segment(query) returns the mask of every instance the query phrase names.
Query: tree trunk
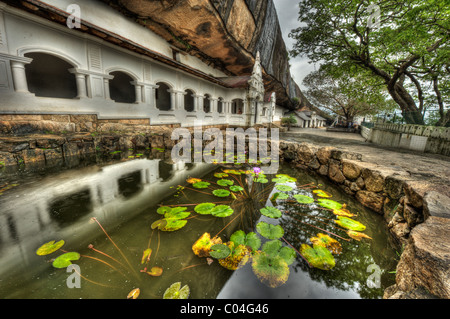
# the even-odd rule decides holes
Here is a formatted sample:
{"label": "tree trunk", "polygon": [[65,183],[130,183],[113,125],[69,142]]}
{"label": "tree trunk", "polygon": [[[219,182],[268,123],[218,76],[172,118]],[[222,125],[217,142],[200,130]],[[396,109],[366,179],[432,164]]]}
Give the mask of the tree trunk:
{"label": "tree trunk", "polygon": [[404,87],[400,83],[396,83],[393,85],[388,85],[388,91],[391,96],[396,103],[400,106],[402,113],[404,119],[407,124],[415,124],[424,125],[423,117],[420,111],[415,104],[414,100]]}

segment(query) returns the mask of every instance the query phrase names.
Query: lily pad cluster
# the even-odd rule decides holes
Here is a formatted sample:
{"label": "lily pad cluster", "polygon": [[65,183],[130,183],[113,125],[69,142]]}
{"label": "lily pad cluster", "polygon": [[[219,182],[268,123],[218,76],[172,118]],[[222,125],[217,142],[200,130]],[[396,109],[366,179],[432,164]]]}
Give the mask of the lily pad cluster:
{"label": "lily pad cluster", "polygon": [[[66,268],[73,263],[71,261],[76,261],[80,259],[81,255],[76,252],[66,252],[61,255],[55,258],[52,263],[52,266],[59,269]],[[46,243],[41,246],[36,250],[36,254],[40,256],[44,256],[49,255],[59,250],[65,243],[64,239],[59,241],[52,240],[52,241]]]}
{"label": "lily pad cluster", "polygon": [[186,212],[187,207],[173,207],[163,206],[157,209],[157,213],[165,217],[156,221],[152,224],[151,228],[154,229],[158,228],[159,230],[164,231],[170,232],[178,230],[184,227],[187,223],[186,218],[190,216],[191,212]]}

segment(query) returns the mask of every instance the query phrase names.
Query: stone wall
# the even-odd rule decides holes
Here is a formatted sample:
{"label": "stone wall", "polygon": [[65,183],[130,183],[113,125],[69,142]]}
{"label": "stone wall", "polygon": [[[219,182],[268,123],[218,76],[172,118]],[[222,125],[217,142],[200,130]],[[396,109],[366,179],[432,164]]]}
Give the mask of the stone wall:
{"label": "stone wall", "polygon": [[450,156],[450,128],[444,127],[437,127],[417,125],[407,124],[377,123],[371,131],[369,141],[377,144],[408,149],[418,151]]}
{"label": "stone wall", "polygon": [[423,181],[412,179],[408,173],[362,161],[362,157],[359,153],[344,152],[333,147],[317,147],[308,143],[284,142],[283,140],[280,144],[280,155],[281,159],[326,177],[371,210],[383,216],[393,236],[404,249],[403,253],[397,268],[396,284],[385,291],[385,298],[450,298],[450,210],[449,187],[432,185]]}

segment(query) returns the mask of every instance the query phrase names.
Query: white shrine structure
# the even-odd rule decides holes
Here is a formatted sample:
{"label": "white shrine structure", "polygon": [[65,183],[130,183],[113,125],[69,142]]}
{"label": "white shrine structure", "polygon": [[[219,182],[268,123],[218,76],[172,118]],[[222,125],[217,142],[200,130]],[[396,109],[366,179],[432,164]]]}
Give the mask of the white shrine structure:
{"label": "white shrine structure", "polygon": [[[222,125],[250,126],[279,121],[285,109],[276,105],[275,93],[265,92],[259,52],[255,58],[253,74],[230,77],[219,70],[184,52],[180,52],[159,36],[122,15],[101,1],[84,0],[76,1],[75,11],[70,11],[73,1],[69,0],[26,1],[30,7],[29,11],[12,5],[10,1],[0,1],[0,115],[47,114],[65,115],[78,114],[89,114],[103,120],[126,119],[140,119],[151,125],[169,125],[192,126],[195,121],[202,121],[203,125]],[[66,17],[67,25],[39,14],[42,10],[59,19]],[[114,45],[114,41],[127,44],[130,48]],[[91,33],[82,32],[87,25]]]}

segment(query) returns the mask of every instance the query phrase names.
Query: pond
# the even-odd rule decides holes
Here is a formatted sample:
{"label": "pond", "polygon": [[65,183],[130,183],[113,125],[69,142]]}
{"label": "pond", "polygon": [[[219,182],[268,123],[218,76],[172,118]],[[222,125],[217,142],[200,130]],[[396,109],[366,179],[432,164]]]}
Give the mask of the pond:
{"label": "pond", "polygon": [[[134,157],[124,153],[70,166],[20,168],[1,172],[0,207],[0,298],[41,299],[45,298],[70,299],[86,298],[123,299],[134,289],[139,288],[139,299],[161,299],[168,288],[175,283],[188,286],[190,299],[355,298],[381,298],[385,288],[395,283],[394,271],[398,260],[398,247],[392,242],[382,217],[365,209],[360,204],[320,178],[283,164],[275,175],[264,174],[251,166],[227,166],[202,163],[198,164],[170,163],[167,154],[147,154]],[[352,239],[345,223],[349,221],[364,228],[354,233],[370,237]],[[50,248],[51,253],[38,255],[36,250]],[[62,247],[45,243],[64,240]],[[339,212],[352,215],[337,217]],[[78,267],[66,267],[71,263]]]}

